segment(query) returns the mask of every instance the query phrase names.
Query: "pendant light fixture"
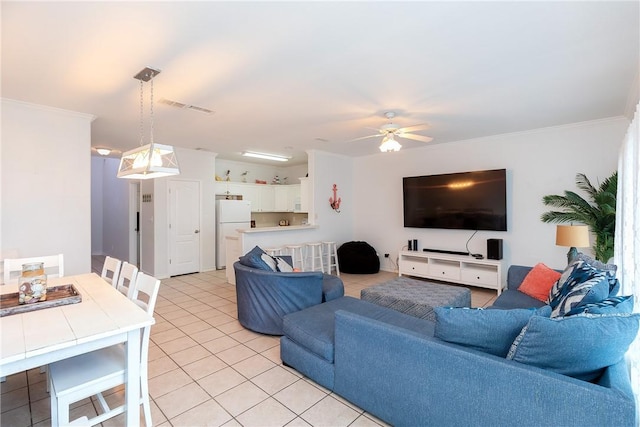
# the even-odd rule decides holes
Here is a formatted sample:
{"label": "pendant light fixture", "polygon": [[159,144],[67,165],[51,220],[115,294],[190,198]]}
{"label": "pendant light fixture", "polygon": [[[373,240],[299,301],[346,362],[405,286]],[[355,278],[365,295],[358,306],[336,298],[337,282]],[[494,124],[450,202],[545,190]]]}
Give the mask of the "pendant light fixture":
{"label": "pendant light fixture", "polygon": [[[136,148],[123,153],[117,175],[118,178],[139,179],[150,179],[181,174],[173,146],[155,143],[153,136],[154,115],[153,106],[153,78],[161,71],[147,67],[133,77],[140,81],[140,146]],[[144,82],[150,82],[150,139],[149,144],[144,145],[144,122],[143,118],[144,102]]]}

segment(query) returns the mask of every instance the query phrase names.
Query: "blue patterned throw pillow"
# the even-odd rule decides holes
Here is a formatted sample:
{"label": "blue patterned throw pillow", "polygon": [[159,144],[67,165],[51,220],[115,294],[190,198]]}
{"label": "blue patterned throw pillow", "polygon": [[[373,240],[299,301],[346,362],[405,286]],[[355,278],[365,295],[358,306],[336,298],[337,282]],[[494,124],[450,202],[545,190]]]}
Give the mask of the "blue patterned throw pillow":
{"label": "blue patterned throw pillow", "polygon": [[261,260],[269,267],[271,271],[276,272],[277,270],[277,266],[275,258],[270,255],[264,252],[261,256]]}
{"label": "blue patterned throw pillow", "polygon": [[620,283],[616,277],[617,267],[615,264],[606,264],[580,252],[574,259],[583,261],[588,264],[595,269],[605,271],[609,282],[609,296],[616,296],[618,292],[620,287]]}
{"label": "blue patterned throw pillow", "polygon": [[239,257],[239,262],[243,265],[252,268],[269,271],[275,271],[263,260],[262,255],[266,254],[260,247],[256,246],[253,249],[243,256]]}
{"label": "blue patterned throw pillow", "polygon": [[293,268],[286,260],[281,257],[276,256],[278,257],[274,257],[276,264],[276,268],[278,272],[294,272]]}
{"label": "blue patterned throw pillow", "polygon": [[609,295],[610,287],[608,275],[605,271],[597,269],[582,260],[576,260],[569,265],[562,274],[559,280],[553,286],[550,292],[549,303],[552,309],[551,317],[559,317],[567,315],[572,309],[581,304],[595,303],[606,299]]}
{"label": "blue patterned throw pillow", "polygon": [[600,302],[584,304],[580,304],[568,312],[565,316],[568,316],[585,313],[592,314],[609,314],[632,313],[634,305],[633,296],[616,296],[614,297],[610,297]]}

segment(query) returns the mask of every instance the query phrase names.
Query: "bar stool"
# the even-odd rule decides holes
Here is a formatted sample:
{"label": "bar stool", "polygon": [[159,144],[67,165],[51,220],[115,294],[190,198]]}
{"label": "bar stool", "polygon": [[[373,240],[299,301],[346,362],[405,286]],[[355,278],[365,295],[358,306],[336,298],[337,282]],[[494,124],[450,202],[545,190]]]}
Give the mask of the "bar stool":
{"label": "bar stool", "polygon": [[270,255],[273,256],[278,256],[283,255],[283,248],[281,247],[274,247],[270,248],[265,248],[264,251],[265,252]]}
{"label": "bar stool", "polygon": [[309,261],[310,271],[319,271],[324,272],[322,244],[322,242],[311,242],[305,244],[307,250],[307,254]]}
{"label": "bar stool", "polygon": [[285,247],[292,259],[292,267],[301,269],[299,270],[304,272],[304,258],[302,249],[302,245],[285,245]]}
{"label": "bar stool", "polygon": [[331,241],[323,241],[322,243],[325,248],[326,262],[327,271],[326,269],[327,274],[331,274],[332,269],[335,265],[336,275],[340,277],[339,265],[337,253],[337,246],[335,242]]}

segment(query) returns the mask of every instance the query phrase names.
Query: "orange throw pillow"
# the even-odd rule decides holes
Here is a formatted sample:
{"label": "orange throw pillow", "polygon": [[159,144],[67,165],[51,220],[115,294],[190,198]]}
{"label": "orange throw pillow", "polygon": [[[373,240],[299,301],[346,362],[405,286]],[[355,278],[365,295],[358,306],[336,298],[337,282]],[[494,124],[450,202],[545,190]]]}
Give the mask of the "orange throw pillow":
{"label": "orange throw pillow", "polygon": [[537,263],[527,275],[518,289],[519,291],[543,302],[547,301],[551,287],[557,282],[561,275],[561,273],[553,270],[542,263]]}

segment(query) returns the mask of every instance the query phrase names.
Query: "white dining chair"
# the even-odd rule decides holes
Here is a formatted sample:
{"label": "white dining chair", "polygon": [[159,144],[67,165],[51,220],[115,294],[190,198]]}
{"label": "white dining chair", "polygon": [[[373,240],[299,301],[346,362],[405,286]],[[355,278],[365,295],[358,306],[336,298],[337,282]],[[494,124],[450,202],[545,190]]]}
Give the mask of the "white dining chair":
{"label": "white dining chair", "polygon": [[136,266],[125,261],[122,264],[118,278],[116,287],[121,293],[130,298],[134,288],[133,285],[135,281],[138,274],[138,269]]}
{"label": "white dining chair", "polygon": [[[102,392],[125,383],[126,375],[126,355],[124,345],[120,344],[59,361],[50,365],[49,381],[51,401],[51,425],[69,425],[70,404],[95,395],[102,407],[103,413],[89,420],[89,425],[95,425],[124,412],[124,405],[111,409],[102,395]],[[155,305],[161,281],[143,273],[139,273],[133,286],[132,300],[152,316]],[[151,326],[147,326],[142,330],[140,364],[140,402],[143,406],[145,420],[147,427],[152,425],[148,387],[148,351]]]}
{"label": "white dining chair", "polygon": [[36,257],[20,258],[4,259],[3,282],[5,284],[14,284],[18,282],[18,279],[22,271],[22,265],[27,263],[42,262],[44,263],[45,273],[49,277],[64,277],[64,259],[63,254],[58,254],[56,255],[42,256]]}
{"label": "white dining chair", "polygon": [[118,259],[110,256],[106,256],[101,273],[101,277],[106,281],[111,284],[115,287],[117,286],[118,278],[122,262]]}

